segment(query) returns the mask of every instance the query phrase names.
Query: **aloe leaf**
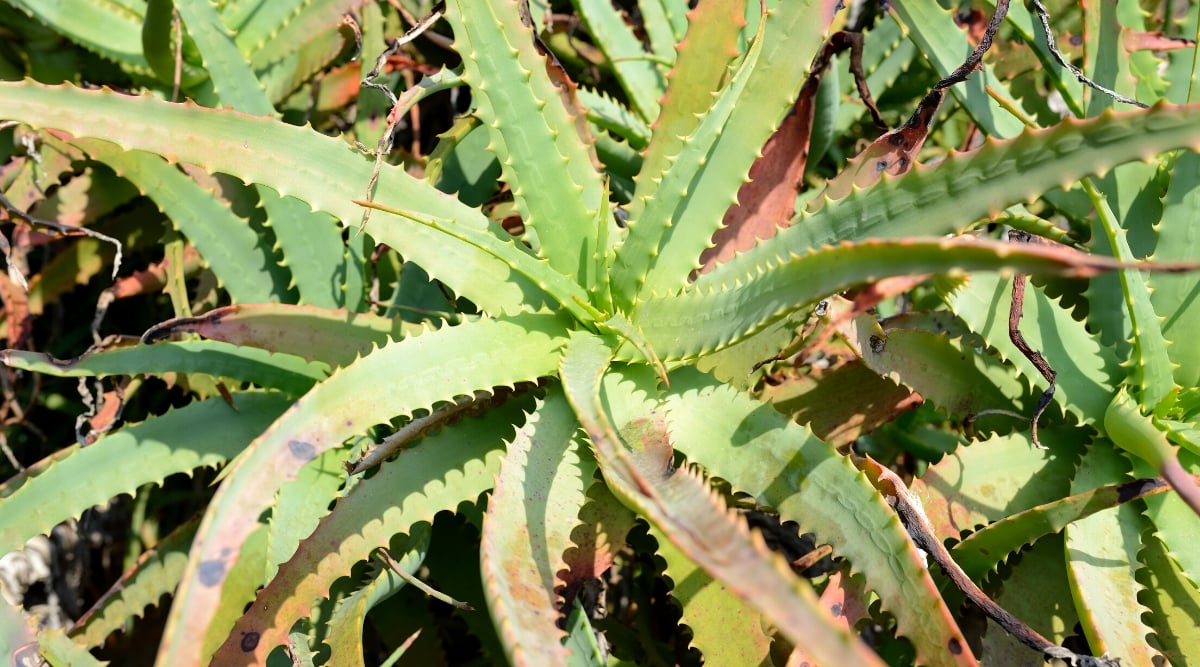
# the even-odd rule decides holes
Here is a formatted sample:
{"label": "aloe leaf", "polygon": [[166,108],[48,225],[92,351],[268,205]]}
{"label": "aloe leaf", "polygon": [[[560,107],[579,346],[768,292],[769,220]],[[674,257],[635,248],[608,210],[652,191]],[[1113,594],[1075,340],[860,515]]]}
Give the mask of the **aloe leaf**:
{"label": "aloe leaf", "polygon": [[310,210],[308,204],[292,197],[281,197],[267,188],[257,188],[263,208],[268,212],[268,221],[284,259],[283,264],[292,278],[293,284],[299,294],[299,304],[330,308],[345,307],[349,294],[344,288],[346,268],[346,244],[343,240],[341,228],[329,214]]}
{"label": "aloe leaf", "polygon": [[201,54],[205,68],[212,79],[215,93],[226,103],[243,112],[261,116],[271,115],[275,112],[258,80],[238,49],[229,31],[222,22],[215,6],[207,2],[181,2],[176,9]]}
{"label": "aloe leaf", "polygon": [[[193,665],[205,658],[201,639],[218,606],[229,568],[235,563],[240,546],[253,529],[257,515],[271,504],[275,491],[305,463],[367,428],[472,392],[534,379],[554,371],[558,349],[565,338],[564,322],[555,315],[527,314],[504,320],[480,319],[422,334],[385,347],[341,369],[311,391],[254,442],[232,469],[210,504],[172,611],[159,659],[162,664]],[[374,388],[385,381],[389,389],[384,393]]]}
{"label": "aloe leaf", "polygon": [[[387,546],[395,533],[420,534],[439,511],[455,509],[460,503],[471,501],[493,485],[504,447],[499,435],[521,421],[524,409],[531,408],[527,401],[511,401],[476,419],[468,419],[446,428],[404,452],[398,461],[383,464],[376,476],[357,484],[334,508],[258,596],[253,605],[246,611],[215,656],[224,664],[260,664],[275,646],[286,642],[287,634],[295,622],[311,613],[315,598],[327,596],[333,583],[348,572],[355,563],[367,559],[373,549]],[[251,638],[243,646],[243,637]]]}
{"label": "aloe leaf", "polygon": [[0,547],[6,553],[19,549],[31,536],[47,533],[59,522],[80,515],[84,510],[123,494],[133,494],[144,484],[160,482],[169,475],[222,464],[239,452],[290,405],[290,399],[278,393],[238,393],[236,412],[219,397],[198,402],[104,436],[84,449],[74,445],[61,450],[5,484],[0,493]]}
{"label": "aloe leaf", "polygon": [[312,0],[239,0],[227,3],[221,12],[221,18],[234,34],[243,53],[252,55],[261,50],[273,36],[307,5],[313,4]]}
{"label": "aloe leaf", "polygon": [[412,220],[447,236],[461,241],[503,262],[512,269],[513,274],[526,278],[556,300],[568,312],[581,322],[591,322],[598,314],[590,306],[582,287],[554,269],[552,263],[529,253],[512,239],[500,239],[488,233],[454,225],[439,220],[423,218],[405,211],[367,202],[360,202],[364,207],[381,210],[398,217]]}
{"label": "aloe leaf", "polygon": [[[344,15],[363,4],[362,0],[305,0],[301,3],[294,0],[274,0],[265,4],[236,36],[242,52],[249,55],[251,64],[256,71],[261,71],[332,33],[336,37],[333,55],[340,51],[343,40],[338,34]],[[289,10],[287,17],[280,21],[281,10]],[[284,7],[275,8],[276,3]],[[372,57],[377,54],[367,54]]]}
{"label": "aloe leaf", "polygon": [[[703,279],[680,294],[668,297],[651,297],[641,302],[636,320],[653,349],[665,360],[694,358],[726,347],[754,334],[796,310],[849,287],[891,276],[1014,270],[1037,274],[1087,275],[1117,264],[1111,259],[1083,254],[1063,247],[1055,248],[977,240],[968,238],[938,239],[918,238],[898,241],[872,240],[801,251],[782,259],[756,266],[743,273],[732,273],[727,263],[704,277],[720,276],[721,283]],[[771,246],[772,239],[760,244],[757,249]]]}
{"label": "aloe leaf", "polygon": [[[1147,514],[1156,529],[1155,536],[1163,542],[1170,557],[1194,586],[1200,586],[1200,554],[1192,546],[1194,539],[1196,520],[1196,514],[1177,493],[1155,495],[1146,499]],[[1180,458],[1185,465],[1185,469],[1194,474],[1200,472],[1200,466],[1196,462],[1196,457],[1186,452],[1182,452]]]}
{"label": "aloe leaf", "polygon": [[[968,41],[966,33],[956,25],[952,13],[933,3],[910,0],[898,0],[892,6],[921,54],[929,61],[939,76],[944,77],[962,65],[965,54],[970,53],[973,47]],[[982,63],[982,75],[969,77],[966,81],[950,88],[951,92],[985,133],[990,137],[1006,138],[1018,135],[1024,128],[1023,123],[993,99],[992,94],[1004,98],[1013,107],[1019,107],[1007,90],[1007,85],[993,73],[990,65]]]}
{"label": "aloe leaf", "polygon": [[91,0],[61,0],[54,2],[45,2],[41,0],[4,0],[9,4],[84,47],[127,68],[132,73],[151,74],[150,66],[142,55],[140,35],[143,17],[140,13],[128,7],[108,2],[95,2]]}
{"label": "aloe leaf", "polygon": [[[328,634],[323,642],[330,647],[330,654],[339,658],[340,664],[350,667],[366,667],[363,652],[363,632],[367,614],[372,608],[392,596],[407,584],[407,580],[388,567],[377,573],[371,581],[338,602],[328,621]],[[400,569],[410,577],[415,577],[428,552],[429,532],[425,524],[417,524],[412,530],[408,547],[402,554],[392,557]]]}
{"label": "aloe leaf", "polygon": [[186,565],[188,552],[198,524],[198,519],[186,523],[173,531],[150,550],[142,554],[132,568],[122,576],[70,631],[71,636],[90,648],[101,647],[109,636],[125,627],[133,620],[141,616],[148,607],[158,604],[162,597],[173,592]]}
{"label": "aloe leaf", "polygon": [[[493,150],[497,155],[525,222],[536,234],[541,255],[554,269],[588,287],[597,277],[590,275],[591,258],[597,250],[595,219],[604,190],[590,150],[576,127],[585,120],[564,102],[563,95],[571,96],[570,83],[551,81],[546,59],[536,51],[531,30],[522,24],[516,0],[456,0],[448,5],[447,18],[454,29],[457,50],[463,58],[464,79],[472,88],[479,116],[490,129]],[[555,83],[567,87],[560,91]]]}
{"label": "aloe leaf", "polygon": [[[1075,635],[1078,618],[1075,612],[1065,567],[1064,541],[1062,535],[1056,534],[1041,539],[1031,548],[1023,552],[1019,560],[1011,564],[1012,572],[1004,579],[1003,587],[993,598],[996,603],[1054,643],[1062,645],[1067,638]],[[989,629],[983,637],[983,654],[989,664],[1014,665],[1036,660],[1029,648],[1007,633]]]}
{"label": "aloe leaf", "polygon": [[974,533],[954,547],[951,552],[955,560],[967,575],[978,581],[1000,562],[1011,554],[1047,535],[1059,533],[1069,524],[1097,513],[1149,495],[1166,491],[1168,487],[1161,480],[1138,479],[1128,482],[1104,485],[1079,493],[1018,513],[1013,514]]}
{"label": "aloe leaf", "polygon": [[[768,406],[696,372],[682,368],[672,374],[667,406],[671,435],[690,460],[704,466],[708,472],[729,482],[735,492],[750,494],[759,504],[778,509],[782,521],[796,521],[804,531],[815,532],[820,541],[831,544],[836,555],[845,557],[880,597],[884,609],[896,616],[898,632],[914,641],[919,662],[931,665],[975,664],[965,638],[942,600],[923,560],[896,516],[868,480],[831,447]],[[703,421],[687,417],[697,414],[706,415]]]}
{"label": "aloe leaf", "polygon": [[[618,303],[628,305],[640,297],[673,292],[683,287],[698,263],[701,252],[710,245],[713,233],[720,227],[725,210],[733,203],[730,197],[744,181],[761,148],[779,124],[807,75],[807,65],[820,47],[838,3],[830,0],[799,0],[778,5],[767,13],[747,54],[662,176],[661,184],[651,192],[643,210],[631,215],[629,234],[620,249],[614,269],[613,290]],[[650,171],[640,178],[653,177]]]}
{"label": "aloe leaf", "polygon": [[[301,303],[332,307],[343,305],[345,301],[341,283],[331,279],[344,267],[342,252],[344,247],[340,230],[329,215],[312,211],[306,203],[258,188],[260,200],[269,220],[300,295]],[[254,72],[244,58],[212,5],[207,3],[188,2],[181,8],[180,13],[203,58],[213,82],[215,91],[223,103],[253,115],[273,115],[275,109]]]}
{"label": "aloe leaf", "polygon": [[[974,532],[976,528],[1063,498],[1070,495],[1070,484],[1075,472],[1077,458],[1084,446],[1077,429],[1066,431],[1049,428],[1040,431],[1041,439],[1047,443],[1047,450],[1033,448],[1027,437],[1019,434],[997,435],[958,449],[927,469],[923,475],[911,484],[911,491],[921,500],[925,513],[940,540],[960,540],[965,532]],[[1002,505],[998,499],[1010,499]]]}
{"label": "aloe leaf", "polygon": [[[1115,393],[1114,379],[1119,376],[1118,363],[1112,350],[1101,346],[1090,332],[1058,303],[1047,297],[1041,289],[1031,286],[1026,292],[1021,316],[1023,336],[1031,348],[1039,351],[1057,373],[1054,401],[1087,425],[1101,419]],[[947,299],[952,310],[978,335],[1026,378],[1041,388],[1045,386],[1045,380],[1031,362],[1023,356],[1009,338],[1007,317],[1011,301],[1011,282],[998,277],[980,274],[972,276],[966,285],[955,290]]]}
{"label": "aloe leaf", "polygon": [[278,283],[269,267],[274,263],[270,252],[247,222],[232,212],[227,202],[221,200],[157,156],[143,151],[124,151],[105,141],[90,139],[78,139],[73,142],[97,160],[106,164],[152,199],[177,228],[199,251],[211,268],[221,284],[236,302],[251,303],[281,300],[287,294],[287,285]]}
{"label": "aloe leaf", "polygon": [[[1133,664],[1152,664],[1158,654],[1145,641],[1151,629],[1142,622],[1142,615],[1148,611],[1138,598],[1143,586],[1134,579],[1134,571],[1138,567],[1137,552],[1145,525],[1135,505],[1125,504],[1072,523],[1066,529],[1066,549],[1069,581],[1082,627],[1093,653],[1105,653]],[[1099,439],[1090,447],[1072,484],[1072,493],[1079,493],[1103,484],[1121,483],[1127,480],[1129,465],[1112,446]]]}
{"label": "aloe leaf", "polygon": [[559,599],[555,592],[557,572],[564,567],[563,554],[571,544],[570,536],[585,498],[584,492],[597,468],[577,437],[579,424],[562,394],[551,394],[536,408],[508,446],[483,523],[481,546],[481,570],[489,610],[511,665],[568,665],[563,632],[557,627]]}
{"label": "aloe leaf", "polygon": [[[1181,107],[1159,106],[1145,112],[1106,115],[1083,121],[1067,121],[1052,128],[1027,131],[1007,141],[988,141],[974,152],[953,154],[934,166],[916,165],[901,177],[885,179],[868,189],[853,192],[843,200],[823,202],[823,208],[799,214],[790,227],[777,233],[775,239],[734,258],[726,266],[733,275],[749,271],[751,267],[784,258],[788,254],[843,241],[957,233],[980,218],[995,214],[1015,203],[1039,197],[1050,183],[1068,187],[1083,176],[1108,170],[1116,165],[1184,146],[1200,146],[1200,105]],[[720,280],[719,270],[699,277],[698,285]]]}
{"label": "aloe leaf", "polygon": [[57,377],[102,377],[112,375],[158,375],[169,372],[200,373],[253,383],[262,387],[278,389],[298,396],[326,377],[328,368],[322,362],[307,362],[297,357],[213,341],[184,341],[120,348],[89,353],[73,360],[58,360],[44,354],[12,349],[0,352],[0,362],[10,367],[38,372]]}
{"label": "aloe leaf", "polygon": [[[601,393],[604,374],[612,358],[612,350],[600,337],[576,331],[564,350],[559,370],[565,393],[590,438],[604,477],[617,497],[648,520],[689,557],[778,626],[781,633],[810,652],[818,660],[830,664],[882,665],[882,661],[821,609],[813,591],[790,571],[779,555],[767,550],[759,535],[753,533],[713,493],[699,474],[688,469],[671,470],[671,451],[664,418],[653,411],[620,416],[623,436],[618,435],[603,405],[629,401],[624,397],[609,400]],[[628,451],[621,440],[631,439],[634,449]]]}
{"label": "aloe leaf", "polygon": [[[266,118],[252,117],[230,111],[171,104],[146,97],[129,97],[106,91],[83,91],[70,86],[50,87],[32,83],[0,83],[0,116],[115,142],[124,148],[144,150],[200,166],[208,171],[231,173],[249,182],[264,184],[283,195],[295,195],[317,210],[326,212],[345,223],[358,224],[363,210],[353,201],[364,196],[374,162],[340,140]],[[429,274],[486,311],[498,314],[545,301],[538,287],[513,277],[507,265],[472,248],[447,243],[447,236],[398,216],[385,222],[370,220],[364,230],[379,242],[401,250],[406,258],[421,265]],[[405,173],[401,167],[383,165],[377,188],[379,202],[404,202],[405,210],[418,211],[453,224],[504,234],[497,226],[489,225],[483,215]]]}
{"label": "aloe leaf", "polygon": [[712,106],[714,95],[719,91],[730,64],[739,55],[738,39],[745,24],[745,4],[744,0],[699,5],[687,15],[687,34],[679,44],[676,64],[667,76],[671,86],[654,121],[653,134],[648,129],[645,136],[649,144],[645,151],[642,169],[630,207],[631,218],[638,219],[672,159],[682,151],[688,136],[692,134],[704,113]]}
{"label": "aloe leaf", "polygon": [[[143,53],[149,65],[160,82],[173,85],[175,78],[175,64],[176,36],[173,25],[174,0],[151,0],[146,3],[145,16],[141,31]],[[180,87],[186,90],[201,83],[209,77],[208,72],[192,63],[191,55],[196,54],[195,44],[185,31],[182,37],[179,81]]]}
{"label": "aloe leaf", "polygon": [[[1147,280],[1152,288],[1150,296],[1155,311],[1165,318],[1161,324],[1163,334],[1170,343],[1169,352],[1171,359],[1177,366],[1174,371],[1174,379],[1180,386],[1189,387],[1200,385],[1200,346],[1189,344],[1193,332],[1200,331],[1200,300],[1193,298],[1200,286],[1200,275],[1192,273],[1174,275],[1152,274]],[[1200,153],[1182,152],[1176,157],[1168,190],[1164,198],[1164,207],[1161,221],[1157,227],[1158,237],[1152,261],[1165,261],[1194,257],[1194,249],[1200,241],[1200,232],[1193,223],[1194,212],[1200,209]]]}
{"label": "aloe leaf", "polygon": [[39,653],[51,667],[99,667],[110,663],[103,661],[97,659],[84,647],[70,639],[63,629],[48,629],[40,631],[38,639]]}
{"label": "aloe leaf", "polygon": [[764,629],[764,619],[753,607],[736,596],[692,561],[662,533],[652,528],[650,532],[659,545],[656,555],[667,563],[663,574],[675,583],[670,595],[680,603],[682,614],[679,622],[692,630],[691,646],[699,650],[708,664],[737,665],[761,665],[768,661],[772,638]]}
{"label": "aloe leaf", "polygon": [[576,92],[581,105],[586,109],[588,120],[600,127],[628,141],[630,146],[638,150],[645,149],[650,140],[651,134],[650,128],[624,106],[601,91],[579,88]]}
{"label": "aloe leaf", "polygon": [[[910,69],[917,54],[917,48],[912,41],[904,37],[899,23],[890,14],[880,18],[870,30],[864,33],[862,63],[869,91],[880,91],[889,89]],[[847,132],[866,111],[865,105],[858,103],[846,103],[839,106],[835,129],[835,136],[840,136]],[[856,85],[850,72],[848,58],[839,58],[837,63],[840,71],[839,79],[842,83],[844,97],[856,95]]]}
{"label": "aloe leaf", "polygon": [[1008,369],[990,357],[975,354],[962,343],[938,334],[900,329],[884,329],[878,346],[871,343],[872,329],[861,325],[855,327],[856,338],[854,342],[864,363],[877,373],[916,391],[925,399],[945,409],[954,417],[964,418],[989,409],[1014,409],[1014,404],[1025,398],[1026,390]]}
{"label": "aloe leaf", "polygon": [[599,46],[611,64],[613,71],[634,108],[644,122],[652,122],[659,116],[659,101],[666,87],[665,79],[655,58],[646,52],[641,42],[634,34],[625,17],[607,0],[574,0],[573,4],[595,44]]}
{"label": "aloe leaf", "polygon": [[489,142],[488,130],[475,115],[466,115],[459,118],[450,129],[440,135],[437,143],[429,157],[425,169],[425,178],[443,192],[454,194],[463,202],[472,206],[481,206],[498,191],[500,186],[501,166],[494,154],[488,150]]}
{"label": "aloe leaf", "polygon": [[268,522],[266,571],[268,580],[274,577],[280,564],[288,561],[302,541],[311,535],[321,519],[328,514],[331,503],[338,495],[339,490],[347,480],[346,463],[355,452],[353,447],[330,449],[300,468],[295,479],[283,485],[279,490],[271,507],[271,514]]}
{"label": "aloe leaf", "polygon": [[372,349],[421,330],[419,326],[406,323],[398,318],[387,318],[371,314],[284,304],[246,304],[216,308],[199,316],[172,319],[155,326],[143,336],[143,340],[151,342],[182,333],[197,334],[207,339],[297,356],[312,361],[321,361],[333,367],[346,365],[358,357],[367,355]]}
{"label": "aloe leaf", "polygon": [[1200,626],[1195,622],[1200,610],[1200,593],[1193,582],[1188,580],[1177,564],[1172,560],[1166,546],[1151,532],[1143,536],[1143,545],[1138,558],[1147,566],[1138,573],[1146,588],[1145,600],[1149,609],[1156,642],[1171,665],[1186,665],[1194,655],[1195,647],[1200,646]]}

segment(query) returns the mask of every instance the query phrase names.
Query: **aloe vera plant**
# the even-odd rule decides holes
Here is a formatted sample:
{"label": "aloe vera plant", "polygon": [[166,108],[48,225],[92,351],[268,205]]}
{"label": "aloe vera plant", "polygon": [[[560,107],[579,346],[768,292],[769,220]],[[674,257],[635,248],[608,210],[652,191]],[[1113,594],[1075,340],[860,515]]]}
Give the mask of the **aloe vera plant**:
{"label": "aloe vera plant", "polygon": [[[396,23],[377,2],[157,2],[104,15],[110,29],[30,3],[9,4],[123,69],[138,94],[24,80],[0,82],[0,117],[39,130],[41,162],[102,164],[159,207],[170,223],[162,279],[177,314],[128,344],[107,342],[68,362],[9,344],[7,368],[61,377],[186,377],[186,404],[60,450],[10,480],[0,492],[0,551],[7,552],[96,504],[181,474],[224,465],[198,524],[186,524],[135,563],[114,592],[68,633],[42,635],[35,649],[52,660],[95,646],[174,588],[157,664],[364,664],[364,624],[421,573],[451,590],[476,577],[487,610],[457,611],[490,659],[518,664],[606,664],[598,633],[621,661],[652,649],[586,605],[584,591],[650,541],[694,647],[711,665],[785,662],[959,665],[1107,654],[1135,664],[1196,662],[1199,565],[1184,541],[1194,526],[1198,362],[1186,338],[1195,313],[1195,272],[1139,272],[1139,260],[1178,270],[1196,257],[1188,226],[1199,181],[1200,107],[1176,103],[1123,112],[1061,72],[1029,12],[1006,4],[1005,26],[1041,64],[1019,78],[989,62],[920,117],[847,164],[840,155],[804,161],[820,130],[828,143],[862,125],[841,94],[854,88],[847,61],[818,73],[809,66],[847,19],[835,0],[766,3],[641,1],[639,36],[611,3],[579,0],[574,7],[612,79],[608,94],[572,82],[572,57],[545,4],[497,0],[448,0],[443,10],[460,64],[431,73],[396,100],[391,122],[440,89],[469,88],[472,109],[441,137],[420,178],[368,151],[383,128],[366,121],[377,90],[363,86],[356,121],[345,139],[288,121],[296,90],[338,59],[351,32],[369,61]],[[868,84],[890,86],[904,67],[926,67],[931,85],[960,66],[967,37],[935,2],[895,0],[861,42]],[[1135,2],[1084,10],[1086,77],[1140,100],[1183,103],[1196,67],[1172,53],[1166,64],[1099,46],[1097,32],[1150,34]],[[835,422],[880,415],[868,398],[883,385],[924,401],[922,425],[905,429],[898,418],[857,445],[885,457],[887,432],[946,444],[911,484],[871,459],[845,452],[809,415],[827,409]],[[778,382],[789,364],[760,365],[792,342],[818,301],[830,303],[825,350],[858,378],[841,401],[827,380]],[[745,523],[745,510],[797,525],[843,560],[815,586]],[[1022,302],[1021,333],[1056,371],[1053,407],[1041,420],[1041,452],[1022,418],[1029,416],[1046,380],[1009,337],[1013,274],[1038,276]],[[914,275],[901,289],[926,310],[877,321],[869,290]],[[965,233],[995,222],[1058,240],[1058,245],[1016,244]],[[1028,96],[1031,81],[1052,86],[1072,117],[1040,126],[1050,104]],[[218,286],[207,302],[185,281],[190,248]],[[970,631],[959,608],[964,596],[986,608],[1001,625]],[[889,137],[915,157],[929,133],[933,160],[897,168]],[[806,172],[830,189],[796,205],[795,183]],[[856,604],[886,640],[866,641],[856,630]],[[948,150],[969,126],[985,136],[961,152]],[[950,567],[949,577],[926,566],[925,551]],[[26,635],[9,609],[10,645]],[[391,282],[391,302],[380,302],[371,286]],[[736,249],[709,261],[715,240]],[[177,83],[188,103],[164,102]],[[376,566],[382,548],[394,567]]]}

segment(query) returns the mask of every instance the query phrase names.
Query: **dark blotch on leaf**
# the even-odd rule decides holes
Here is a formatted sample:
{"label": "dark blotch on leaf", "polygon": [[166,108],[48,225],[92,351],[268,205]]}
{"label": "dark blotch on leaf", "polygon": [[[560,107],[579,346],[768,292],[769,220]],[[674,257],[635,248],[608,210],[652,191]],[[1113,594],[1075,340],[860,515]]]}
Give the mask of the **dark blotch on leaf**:
{"label": "dark blotch on leaf", "polygon": [[1162,480],[1156,479],[1140,479],[1120,485],[1117,490],[1117,499],[1118,503],[1125,503],[1142,496],[1155,489],[1166,484]]}
{"label": "dark blotch on leaf", "polygon": [[261,636],[260,632],[247,632],[249,633],[244,633],[240,641],[240,647],[243,652],[251,652],[255,650],[260,642]]}
{"label": "dark blotch on leaf", "polygon": [[954,655],[961,655],[963,651],[962,643],[956,638],[951,638],[948,644],[948,648],[950,652]]}
{"label": "dark blotch on leaf", "polygon": [[872,335],[869,340],[870,348],[873,353],[878,354],[884,351],[886,344],[885,340],[883,337],[876,335]]}
{"label": "dark blotch on leaf", "polygon": [[200,563],[198,569],[198,579],[203,586],[210,587],[219,584],[224,578],[226,571],[226,566],[221,560],[209,560]]}
{"label": "dark blotch on leaf", "polygon": [[316,448],[310,443],[304,441],[292,440],[288,444],[288,448],[294,457],[303,461],[309,461],[316,457]]}
{"label": "dark blotch on leaf", "polygon": [[842,616],[842,605],[839,603],[835,603],[830,609],[833,616],[838,617]]}

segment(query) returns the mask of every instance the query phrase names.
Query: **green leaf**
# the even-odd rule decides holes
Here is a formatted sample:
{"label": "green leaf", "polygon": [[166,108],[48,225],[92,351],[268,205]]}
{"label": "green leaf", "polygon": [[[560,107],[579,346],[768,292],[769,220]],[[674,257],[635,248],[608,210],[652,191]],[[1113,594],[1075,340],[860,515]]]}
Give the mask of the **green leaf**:
{"label": "green leaf", "polygon": [[[284,195],[292,195],[346,223],[357,225],[363,210],[354,201],[363,197],[375,163],[346,143],[305,128],[230,111],[171,104],[148,97],[130,97],[107,91],[83,91],[70,86],[51,87],[26,83],[0,83],[0,116],[41,126],[54,127],[81,136],[99,137],[128,149],[140,149],[197,165],[210,172],[231,173],[246,181],[265,185]],[[546,299],[537,287],[512,276],[508,265],[422,225],[399,216],[386,221],[370,220],[365,229],[377,242],[405,250],[405,258],[421,265],[433,277],[488,312],[499,313],[540,305]],[[405,209],[445,221],[447,225],[467,227],[496,234],[506,234],[479,213],[405,173],[402,167],[383,164],[377,188],[379,203],[404,202]]]}
{"label": "green leaf", "polygon": [[198,402],[104,436],[84,449],[76,445],[62,449],[5,484],[0,493],[0,548],[6,553],[19,549],[31,536],[48,533],[58,522],[81,515],[84,510],[123,494],[134,494],[142,485],[160,482],[169,475],[220,465],[238,453],[287,408],[292,401],[279,393],[238,393],[236,412],[219,397]]}
{"label": "green leaf", "polygon": [[221,98],[222,102],[250,115],[265,116],[276,113],[255,74],[238,49],[229,30],[222,22],[215,5],[210,2],[182,1],[177,8],[179,15],[201,54],[205,68],[211,77],[215,93]]}
{"label": "green leaf", "polygon": [[10,367],[33,371],[59,377],[101,377],[113,375],[154,375],[172,372],[205,374],[253,383],[262,387],[279,389],[293,395],[300,395],[327,376],[328,367],[320,362],[306,362],[298,357],[284,354],[275,354],[254,348],[240,347],[217,341],[183,341],[119,348],[89,353],[73,360],[58,360],[43,354],[18,350],[0,351],[0,362]]}
{"label": "green leaf", "polygon": [[490,129],[492,149],[501,161],[505,181],[509,184],[525,223],[535,232],[541,254],[557,271],[587,287],[597,278],[590,274],[591,260],[597,251],[595,219],[604,190],[590,150],[584,143],[581,132],[586,132],[586,123],[579,110],[567,106],[547,71],[548,64],[535,48],[531,30],[523,25],[516,0],[455,0],[448,5],[447,19],[454,28],[456,49],[463,58],[464,80],[471,85],[479,116]]}
{"label": "green leaf", "polygon": [[[972,663],[966,640],[941,598],[924,561],[895,514],[872,485],[844,456],[769,406],[694,371],[682,369],[673,373],[667,405],[671,437],[692,461],[703,465],[708,472],[729,482],[736,493],[747,493],[760,504],[777,510],[782,521],[796,521],[804,532],[814,532],[820,542],[832,545],[835,554],[846,558],[880,597],[884,609],[896,616],[898,632],[914,641],[920,661],[934,666]],[[704,420],[689,418],[702,413]]]}
{"label": "green leaf", "polygon": [[106,164],[153,200],[179,231],[193,244],[212,269],[218,280],[237,303],[257,303],[282,300],[287,294],[287,285],[277,281],[271,268],[274,262],[270,250],[245,220],[233,213],[228,204],[155,155],[141,151],[123,151],[109,142],[90,139],[76,139],[74,143],[91,155],[93,159]]}
{"label": "green leaf", "polygon": [[239,346],[247,346],[323,362],[333,367],[345,365],[376,348],[422,330],[419,326],[406,323],[398,318],[387,318],[371,314],[284,304],[248,304],[215,308],[200,316],[172,319],[155,326],[145,333],[142,340],[151,342],[180,333],[190,333]]}
{"label": "green leaf", "polygon": [[604,53],[631,104],[643,121],[650,123],[659,117],[659,98],[663,95],[666,85],[666,80],[655,58],[646,52],[640,40],[635,36],[624,15],[608,0],[574,0],[574,4],[589,34]]}
{"label": "green leaf", "polygon": [[[1083,630],[1093,653],[1105,653],[1133,664],[1152,664],[1158,654],[1146,642],[1146,636],[1152,632],[1141,620],[1147,609],[1137,600],[1142,587],[1134,578],[1144,521],[1135,505],[1124,504],[1070,524],[1066,529],[1066,545],[1068,576]],[[1128,479],[1128,464],[1109,443],[1098,439],[1090,448],[1072,485],[1071,493],[1080,493],[1104,484],[1122,483]]]}
{"label": "green leaf", "polygon": [[[173,640],[165,643],[160,659],[172,664],[192,664],[204,659],[201,637],[219,608],[219,599],[229,568],[235,564],[240,546],[253,529],[258,514],[271,505],[276,490],[311,459],[370,427],[476,391],[532,380],[553,371],[565,333],[563,322],[555,315],[529,314],[506,320],[480,319],[426,333],[383,348],[339,370],[305,396],[257,439],[233,467],[209,506],[167,625]],[[378,390],[386,382],[387,391]]]}
{"label": "green leaf", "polygon": [[111,2],[97,2],[93,0],[58,0],[51,2],[40,0],[4,0],[9,4],[84,47],[127,68],[133,73],[150,74],[150,67],[143,56],[140,36],[143,17],[140,13],[128,7]]}

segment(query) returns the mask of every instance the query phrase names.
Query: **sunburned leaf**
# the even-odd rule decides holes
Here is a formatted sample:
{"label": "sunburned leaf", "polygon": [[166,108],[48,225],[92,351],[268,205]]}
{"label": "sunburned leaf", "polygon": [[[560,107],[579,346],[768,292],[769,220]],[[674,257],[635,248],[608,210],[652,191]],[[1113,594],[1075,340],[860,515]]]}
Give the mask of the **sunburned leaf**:
{"label": "sunburned leaf", "polygon": [[[704,466],[709,473],[728,481],[735,492],[748,494],[760,504],[778,510],[781,520],[797,522],[803,531],[815,533],[819,541],[828,544],[866,578],[866,586],[880,596],[883,607],[897,618],[897,632],[913,640],[919,661],[931,665],[975,665],[967,641],[941,597],[923,560],[893,511],[867,479],[831,447],[765,404],[693,371],[681,369],[672,373],[671,394],[667,395],[671,434],[691,460]],[[689,417],[703,413],[703,421]]]}
{"label": "sunburned leaf", "polygon": [[556,625],[560,612],[555,591],[557,574],[564,564],[563,555],[571,543],[570,535],[585,499],[584,492],[597,468],[578,437],[578,423],[562,394],[551,394],[537,407],[510,443],[484,517],[481,551],[481,567],[488,606],[511,665],[567,665],[567,651],[562,644],[563,632]]}
{"label": "sunburned leaf", "polygon": [[292,355],[271,353],[254,348],[241,347],[217,341],[199,341],[195,340],[118,348],[87,353],[74,360],[58,360],[43,354],[18,350],[0,351],[0,362],[10,367],[34,371],[60,377],[103,377],[113,375],[141,375],[170,373],[200,373],[252,383],[262,387],[279,389],[295,395],[302,394],[327,376],[327,366],[320,362],[306,362]]}
{"label": "sunburned leaf", "polygon": [[375,347],[381,347],[410,333],[419,332],[419,326],[407,324],[399,318],[386,318],[370,314],[287,304],[247,304],[216,308],[196,317],[169,320],[153,327],[143,335],[143,341],[152,342],[181,333],[197,334],[209,339],[298,356],[311,361],[318,360],[333,366],[343,366],[368,353]]}
{"label": "sunburned leaf", "polygon": [[525,401],[511,401],[479,418],[465,420],[445,429],[400,455],[400,460],[384,464],[375,476],[356,485],[334,508],[258,596],[253,605],[243,614],[215,657],[223,664],[261,664],[274,647],[284,643],[293,623],[311,613],[315,598],[327,596],[334,581],[349,572],[355,563],[367,559],[373,549],[386,546],[396,533],[417,534],[421,523],[432,523],[435,513],[456,508],[461,503],[471,501],[492,486],[504,445],[499,435],[522,419],[523,410],[532,407]]}
{"label": "sunburned leaf", "polygon": [[[688,469],[671,470],[671,451],[664,419],[654,413],[624,416],[623,436],[618,435],[605,409],[600,385],[613,354],[602,339],[589,334],[576,333],[564,350],[560,371],[566,395],[590,438],[606,480],[621,500],[644,515],[686,554],[777,625],[786,637],[809,650],[817,660],[831,664],[883,664],[872,652],[836,624],[819,608],[815,594],[790,571],[780,557],[767,550],[759,534],[753,533],[717,499],[698,474]],[[632,441],[633,451],[627,450],[622,440]]]}
{"label": "sunburned leaf", "polygon": [[[238,557],[239,547],[254,528],[258,514],[269,506],[276,490],[310,460],[372,426],[480,390],[533,380],[554,370],[558,350],[565,338],[564,322],[556,315],[528,314],[505,320],[481,319],[411,337],[397,345],[389,345],[341,369],[311,391],[259,438],[233,467],[210,504],[168,623],[170,639],[163,644],[160,660],[187,666],[206,659],[201,639],[217,611],[226,576]],[[382,393],[371,388],[388,381],[388,391]]]}

